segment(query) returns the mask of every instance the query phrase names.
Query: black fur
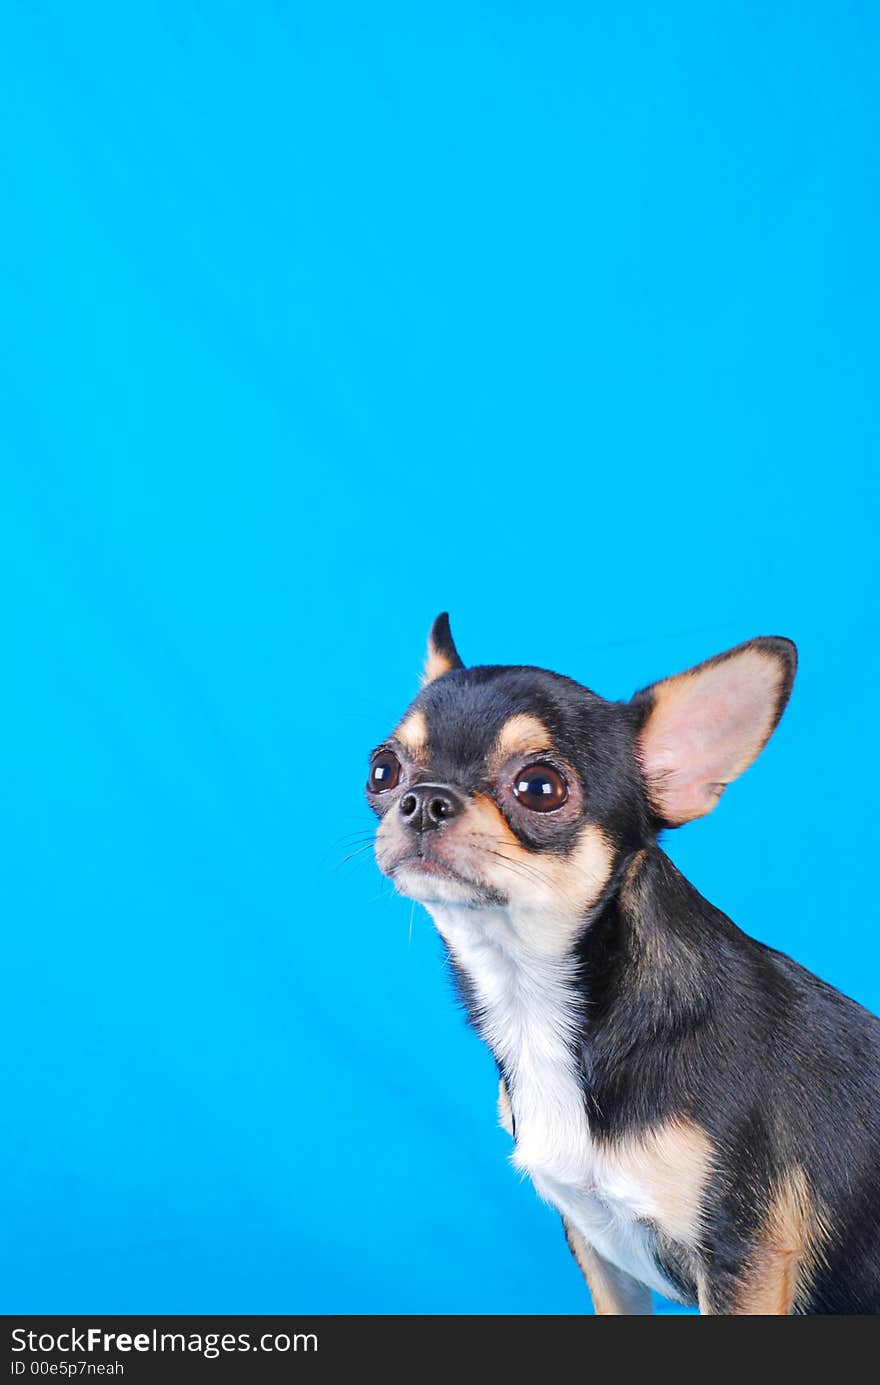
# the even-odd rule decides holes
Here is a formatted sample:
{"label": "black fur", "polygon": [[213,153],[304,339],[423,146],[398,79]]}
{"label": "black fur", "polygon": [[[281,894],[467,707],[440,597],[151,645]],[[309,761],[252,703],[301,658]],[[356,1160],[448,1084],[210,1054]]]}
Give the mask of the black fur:
{"label": "black fur", "polygon": [[[724,1312],[741,1283],[766,1206],[767,1190],[793,1165],[803,1169],[828,1231],[821,1260],[796,1311],[814,1313],[880,1313],[880,1021],[790,959],[744,934],[686,881],[657,844],[664,822],[650,801],[637,753],[638,737],[655,700],[649,688],[627,703],[609,703],[568,678],[530,667],[457,667],[425,688],[415,703],[426,715],[430,739],[430,778],[453,784],[466,794],[491,794],[523,845],[531,851],[565,855],[584,822],[597,823],[614,846],[614,872],[603,896],[586,919],[574,953],[584,1002],[576,1055],[591,1128],[599,1138],[632,1134],[684,1114],[706,1130],[718,1154],[718,1168],[705,1196],[703,1265],[713,1307]],[[563,828],[539,813],[528,823],[510,814],[486,774],[486,760],[502,726],[513,714],[526,712],[540,718],[551,732],[554,748],[578,774],[584,803],[580,818]],[[755,642],[779,659],[783,669],[775,718],[782,714],[794,674],[794,650],[787,640]],[[672,1281],[694,1302],[697,1290],[687,1264],[658,1243],[658,1257]],[[456,665],[460,663],[445,617],[434,628],[434,643]],[[473,997],[465,977],[459,977],[462,999],[473,1009]],[[380,815],[388,807],[372,798]]]}
{"label": "black fur", "polygon": [[690,885],[657,846],[650,846],[638,864],[637,907],[626,908],[617,895],[580,939],[579,953],[586,999],[581,1056],[593,1128],[611,1136],[648,1126],[675,1113],[686,1113],[707,1131],[724,1161],[710,1188],[705,1211],[710,1277],[723,1304],[726,1265],[735,1281],[748,1254],[762,1207],[762,1193],[779,1173],[795,1164],[803,1168],[830,1225],[824,1260],[802,1311],[817,1313],[880,1313],[880,1020],[788,958],[747,936]]}

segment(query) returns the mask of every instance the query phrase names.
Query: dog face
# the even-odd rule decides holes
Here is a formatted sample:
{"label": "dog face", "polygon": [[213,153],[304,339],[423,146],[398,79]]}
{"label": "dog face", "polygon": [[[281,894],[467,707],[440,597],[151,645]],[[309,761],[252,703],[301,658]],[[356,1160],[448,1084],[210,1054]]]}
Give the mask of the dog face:
{"label": "dog face", "polygon": [[568,678],[531,667],[463,667],[444,616],[436,620],[429,642],[424,687],[388,740],[372,754],[366,796],[380,820],[375,845],[377,863],[401,893],[429,905],[519,908],[540,916],[551,929],[555,920],[584,920],[602,898],[622,860],[654,840],[659,829],[708,813],[729,781],[753,760],[779,720],[790,690],[795,668],[794,645],[776,638],[757,640],[645,690],[628,703],[610,703]]}

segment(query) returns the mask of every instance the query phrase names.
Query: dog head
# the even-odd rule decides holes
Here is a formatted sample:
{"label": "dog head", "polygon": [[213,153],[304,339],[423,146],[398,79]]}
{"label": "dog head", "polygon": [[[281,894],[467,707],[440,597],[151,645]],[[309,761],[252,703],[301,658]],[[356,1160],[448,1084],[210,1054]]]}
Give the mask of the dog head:
{"label": "dog head", "polygon": [[463,666],[444,615],[437,618],[430,634],[422,690],[389,738],[372,753],[367,784],[367,799],[379,818],[375,847],[377,863],[402,894],[432,906],[488,907],[527,910],[543,930],[588,919],[630,854],[655,841],[659,831],[709,813],[725,789],[756,757],[778,723],[790,693],[796,666],[795,645],[779,637],[757,638],[681,674],[652,685],[625,703],[607,701],[569,678],[528,666]]}

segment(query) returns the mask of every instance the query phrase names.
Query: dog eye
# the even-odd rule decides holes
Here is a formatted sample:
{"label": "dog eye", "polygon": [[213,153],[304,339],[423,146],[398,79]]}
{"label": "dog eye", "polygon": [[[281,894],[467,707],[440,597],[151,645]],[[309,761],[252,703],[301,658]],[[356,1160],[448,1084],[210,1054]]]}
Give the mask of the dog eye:
{"label": "dog eye", "polygon": [[368,789],[374,793],[380,793],[394,788],[399,781],[401,770],[401,764],[397,756],[390,749],[379,753],[371,763],[368,781]]}
{"label": "dog eye", "polygon": [[561,774],[550,766],[542,764],[534,764],[526,767],[516,775],[513,784],[513,792],[519,803],[532,811],[547,812],[558,808],[566,801],[568,794],[567,786]]}

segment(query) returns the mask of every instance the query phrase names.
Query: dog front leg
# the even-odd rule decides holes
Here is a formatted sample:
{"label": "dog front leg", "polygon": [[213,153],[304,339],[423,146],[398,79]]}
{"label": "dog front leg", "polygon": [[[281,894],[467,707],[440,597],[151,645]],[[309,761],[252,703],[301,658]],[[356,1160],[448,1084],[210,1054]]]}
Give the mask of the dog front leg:
{"label": "dog front leg", "polygon": [[649,1289],[633,1277],[609,1263],[588,1243],[578,1230],[563,1218],[563,1226],[569,1247],[584,1276],[591,1294],[596,1315],[647,1315],[653,1313],[652,1297]]}

